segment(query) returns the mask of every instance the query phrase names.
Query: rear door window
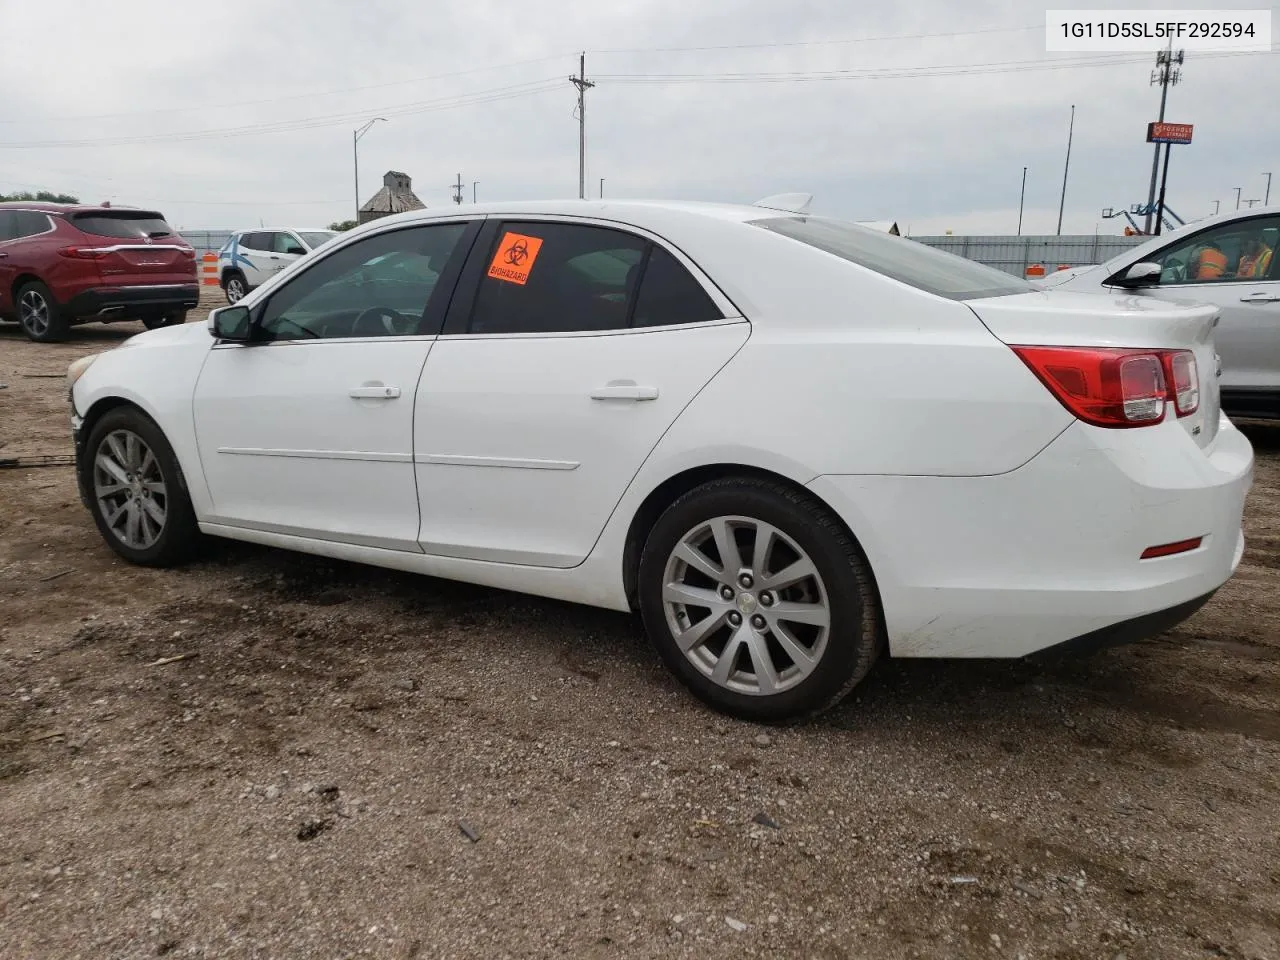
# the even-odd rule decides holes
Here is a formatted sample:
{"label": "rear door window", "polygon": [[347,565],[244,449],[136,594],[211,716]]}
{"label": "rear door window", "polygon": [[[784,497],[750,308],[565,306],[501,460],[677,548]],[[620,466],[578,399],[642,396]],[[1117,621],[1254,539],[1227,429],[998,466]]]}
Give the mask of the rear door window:
{"label": "rear door window", "polygon": [[251,232],[240,235],[239,246],[251,250],[267,252],[270,246],[270,235],[262,232]]}
{"label": "rear door window", "polygon": [[929,247],[906,238],[885,234],[842,221],[817,217],[795,216],[751,221],[754,225],[800,242],[931,294],[953,300],[965,300],[1032,292],[1035,288],[1025,281],[985,265]]}
{"label": "rear door window", "polygon": [[560,223],[505,222],[497,232],[497,241],[488,254],[467,331],[483,334],[590,332],[624,329],[628,326],[634,291],[648,242],[642,238],[613,229],[582,224]]}
{"label": "rear door window", "polygon": [[159,213],[128,211],[98,211],[91,213],[72,215],[72,221],[79,230],[92,235],[120,239],[171,238],[175,232]]}

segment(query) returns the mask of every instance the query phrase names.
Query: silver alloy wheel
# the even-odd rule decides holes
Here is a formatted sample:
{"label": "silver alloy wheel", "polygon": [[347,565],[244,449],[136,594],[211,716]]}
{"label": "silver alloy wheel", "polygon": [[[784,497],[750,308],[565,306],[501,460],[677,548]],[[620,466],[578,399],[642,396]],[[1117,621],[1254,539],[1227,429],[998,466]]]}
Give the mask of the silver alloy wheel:
{"label": "silver alloy wheel", "polygon": [[93,482],[95,499],[107,527],[125,544],[133,549],[144,550],[155,544],[164,530],[168,504],[167,487],[157,458],[142,438],[131,431],[122,429],[110,432],[98,447],[93,462]]}
{"label": "silver alloy wheel", "polygon": [[784,692],[805,680],[821,662],[829,638],[831,617],[827,591],[815,564],[794,540],[772,525],[744,516],[721,516],[702,523],[686,533],[671,552],[664,571],[663,604],[667,623],[676,644],[695,667],[719,686],[738,693],[767,696]]}
{"label": "silver alloy wheel", "polygon": [[44,336],[48,331],[51,323],[50,312],[50,305],[44,296],[36,290],[29,290],[21,295],[19,307],[19,314],[21,326],[33,336]]}
{"label": "silver alloy wheel", "polygon": [[235,304],[247,294],[243,282],[239,277],[233,277],[228,280],[226,287],[226,295],[229,304]]}

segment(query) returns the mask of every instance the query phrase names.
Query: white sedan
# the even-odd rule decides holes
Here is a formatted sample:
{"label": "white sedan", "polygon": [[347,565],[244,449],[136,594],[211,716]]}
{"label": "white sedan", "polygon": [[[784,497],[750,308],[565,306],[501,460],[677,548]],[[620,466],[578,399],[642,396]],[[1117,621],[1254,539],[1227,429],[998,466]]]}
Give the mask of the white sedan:
{"label": "white sedan", "polygon": [[897,657],[1016,657],[1070,642],[1090,645],[1152,635],[1188,616],[1231,576],[1244,550],[1240,521],[1254,461],[1249,441],[1220,414],[1212,334],[1216,310],[1140,297],[1034,291],[1026,282],[895,236],[770,206],[568,201],[417,211],[354,229],[200,324],[155,330],[70,367],[81,494],[108,545],[128,561],[162,566],[181,561],[204,533],[641,614],[660,657],[699,698],[732,715],[766,721],[806,716],[840,701],[884,652]]}

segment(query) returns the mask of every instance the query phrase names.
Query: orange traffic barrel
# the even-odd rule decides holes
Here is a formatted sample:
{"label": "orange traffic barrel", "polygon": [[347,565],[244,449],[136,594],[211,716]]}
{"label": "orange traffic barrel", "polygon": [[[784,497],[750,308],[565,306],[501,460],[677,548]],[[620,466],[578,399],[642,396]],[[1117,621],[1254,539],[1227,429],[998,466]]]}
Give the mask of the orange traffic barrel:
{"label": "orange traffic barrel", "polygon": [[202,284],[207,285],[215,286],[219,285],[218,268],[218,254],[214,252],[207,252],[202,256],[201,279]]}
{"label": "orange traffic barrel", "polygon": [[1031,264],[1026,269],[1026,275],[1033,277],[1042,277],[1046,275],[1045,267],[1041,264]]}

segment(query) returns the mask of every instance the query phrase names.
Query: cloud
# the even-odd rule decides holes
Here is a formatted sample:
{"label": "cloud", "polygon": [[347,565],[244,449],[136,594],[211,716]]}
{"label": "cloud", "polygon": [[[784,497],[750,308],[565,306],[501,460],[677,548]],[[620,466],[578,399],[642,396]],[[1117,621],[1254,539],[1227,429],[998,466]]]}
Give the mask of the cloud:
{"label": "cloud", "polygon": [[[598,85],[587,93],[588,185],[593,196],[604,176],[607,195],[750,201],[786,189],[811,191],[819,212],[857,219],[895,219],[917,232],[1014,230],[1022,168],[1028,166],[1024,233],[1055,231],[1070,106],[1077,105],[1063,232],[1119,232],[1123,220],[1101,221],[1099,210],[1145,200],[1152,156],[1143,134],[1159,105],[1148,55],[1107,66],[1047,67],[1069,55],[1044,53],[1043,5],[1026,2],[952,4],[934,0],[895,6],[825,0],[595,3],[561,0],[519,6],[487,0],[464,4],[321,0],[269,3],[225,0],[215,9],[144,0],[110,6],[60,0],[8,0],[1,8],[9,42],[0,66],[7,107],[0,128],[0,189],[41,187],[159,208],[184,228],[266,223],[321,224],[353,214],[352,130],[370,116],[388,115],[359,142],[361,199],[373,194],[385,169],[406,170],[429,207],[449,203],[456,175],[483,199],[574,196],[578,185],[575,92],[568,80],[582,49]],[[1174,148],[1168,203],[1187,219],[1209,214],[1216,199],[1232,207],[1238,184],[1246,199],[1262,197],[1264,169],[1280,168],[1280,126],[1271,121],[1270,94],[1280,80],[1280,56],[1222,57],[1188,53],[1182,82],[1170,92],[1168,118],[1197,125],[1194,145]],[[679,82],[675,76],[797,74],[779,82]],[[816,79],[824,71],[882,71],[859,79]],[[94,141],[78,146],[18,147],[45,141]],[[57,68],[49,65],[50,37],[56,38]],[[179,134],[228,131],[184,141]]]}

